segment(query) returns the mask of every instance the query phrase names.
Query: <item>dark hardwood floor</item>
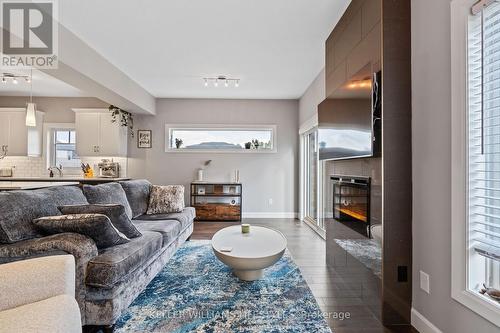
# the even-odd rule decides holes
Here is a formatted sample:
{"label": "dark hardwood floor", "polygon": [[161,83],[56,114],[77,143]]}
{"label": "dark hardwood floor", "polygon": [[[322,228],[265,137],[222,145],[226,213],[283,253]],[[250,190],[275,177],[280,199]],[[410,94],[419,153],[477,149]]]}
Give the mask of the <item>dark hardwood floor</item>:
{"label": "dark hardwood floor", "polygon": [[[335,333],[375,333],[382,332],[413,333],[418,331],[408,327],[385,327],[381,324],[379,310],[380,310],[379,289],[365,284],[366,276],[366,269],[357,263],[348,267],[342,266],[327,267],[326,262],[326,250],[325,241],[309,227],[297,220],[291,219],[244,219],[244,223],[268,226],[280,230],[287,238],[289,251],[300,269],[319,305],[326,315],[328,324]],[[225,227],[240,223],[230,222],[201,222],[195,222],[194,230],[191,239],[210,239],[215,232]],[[346,254],[344,260],[351,262],[356,259]]]}

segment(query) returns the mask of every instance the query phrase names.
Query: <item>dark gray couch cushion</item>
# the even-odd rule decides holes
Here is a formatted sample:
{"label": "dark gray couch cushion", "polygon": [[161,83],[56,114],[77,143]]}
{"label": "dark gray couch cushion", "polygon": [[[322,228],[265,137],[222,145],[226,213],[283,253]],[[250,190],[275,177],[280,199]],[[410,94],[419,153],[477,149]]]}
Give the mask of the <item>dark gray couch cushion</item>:
{"label": "dark gray couch cushion", "polygon": [[150,193],[152,184],[147,180],[142,179],[140,180],[133,180],[123,181],[119,182],[125,192],[132,211],[132,216],[135,217],[146,213],[148,206]]}
{"label": "dark gray couch cushion", "polygon": [[122,233],[129,238],[133,238],[141,236],[141,234],[133,224],[127,215],[125,209],[122,205],[112,204],[90,204],[86,205],[72,205],[60,206],[59,209],[62,214],[93,214],[93,213],[106,215],[110,219],[112,224]]}
{"label": "dark gray couch cushion", "polygon": [[80,188],[73,186],[58,186],[56,187],[34,190],[28,190],[5,192],[0,192],[0,243],[13,243],[18,241],[30,239],[41,236],[33,224],[33,219],[45,216],[61,215],[58,209],[59,205],[82,204],[88,203]]}
{"label": "dark gray couch cushion", "polygon": [[148,261],[148,259],[160,250],[162,246],[162,236],[158,233],[145,231],[142,236],[133,239],[129,242],[125,244],[115,246],[104,250],[96,257],[90,260],[87,267],[86,284],[93,287],[111,288],[117,283],[125,279],[127,275],[132,273],[138,268]]}
{"label": "dark gray couch cushion", "polygon": [[116,183],[105,183],[107,184],[93,185],[83,185],[83,191],[89,203],[94,204],[119,204],[124,206],[127,215],[131,220],[132,216],[132,211],[129,203],[126,196],[125,192],[120,184]]}
{"label": "dark gray couch cushion", "polygon": [[108,217],[102,214],[69,214],[71,215],[66,215],[43,217],[34,220],[33,222],[37,228],[41,230],[44,233],[50,235],[62,233],[78,233],[89,237],[95,241],[97,248],[102,249],[126,243],[130,240],[115,228]]}
{"label": "dark gray couch cushion", "polygon": [[145,221],[171,220],[175,220],[179,221],[182,227],[182,230],[192,224],[195,217],[195,209],[192,207],[186,207],[182,212],[178,213],[155,214],[151,215],[144,214],[134,219],[134,224],[136,220]]}
{"label": "dark gray couch cushion", "polygon": [[173,220],[144,221],[134,220],[135,225],[141,232],[152,231],[157,232],[161,234],[163,238],[163,242],[162,246],[164,247],[170,245],[171,242],[176,239],[181,231],[181,225],[179,221]]}

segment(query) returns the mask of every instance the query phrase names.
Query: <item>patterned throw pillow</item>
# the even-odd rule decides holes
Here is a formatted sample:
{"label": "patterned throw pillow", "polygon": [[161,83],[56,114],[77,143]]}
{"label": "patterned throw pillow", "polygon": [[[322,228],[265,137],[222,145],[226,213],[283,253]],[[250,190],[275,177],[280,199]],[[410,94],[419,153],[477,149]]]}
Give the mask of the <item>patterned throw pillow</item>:
{"label": "patterned throw pillow", "polygon": [[180,185],[171,185],[163,186],[153,185],[151,189],[148,208],[146,214],[150,215],[154,214],[175,213],[182,212],[185,206],[184,203],[184,186]]}
{"label": "patterned throw pillow", "polygon": [[134,238],[142,235],[133,224],[127,215],[124,207],[119,204],[89,204],[85,205],[67,205],[57,207],[62,214],[104,214],[109,218],[114,227],[115,227],[126,236],[129,238]]}
{"label": "patterned throw pillow", "polygon": [[93,239],[99,249],[102,249],[129,242],[129,239],[115,228],[108,217],[102,214],[73,214],[69,215],[65,215],[44,217],[33,220],[34,225],[46,234],[56,234],[68,232],[73,233],[78,233],[89,237]]}

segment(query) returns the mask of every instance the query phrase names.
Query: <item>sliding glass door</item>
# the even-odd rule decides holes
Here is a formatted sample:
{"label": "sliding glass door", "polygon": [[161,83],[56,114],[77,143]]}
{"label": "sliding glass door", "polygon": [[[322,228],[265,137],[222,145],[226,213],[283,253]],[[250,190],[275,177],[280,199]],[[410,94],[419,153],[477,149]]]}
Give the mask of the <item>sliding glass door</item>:
{"label": "sliding glass door", "polygon": [[320,201],[321,193],[321,186],[319,186],[321,177],[321,169],[318,157],[317,127],[303,134],[302,135],[302,162],[303,196],[303,217],[305,221],[317,229],[324,230],[323,222],[321,211]]}
{"label": "sliding glass door", "polygon": [[318,132],[314,131],[307,134],[306,143],[307,144],[306,151],[305,159],[306,175],[306,217],[313,221],[317,221],[317,207],[317,191],[318,187],[317,176],[317,168],[318,162],[316,145],[317,147],[317,133]]}

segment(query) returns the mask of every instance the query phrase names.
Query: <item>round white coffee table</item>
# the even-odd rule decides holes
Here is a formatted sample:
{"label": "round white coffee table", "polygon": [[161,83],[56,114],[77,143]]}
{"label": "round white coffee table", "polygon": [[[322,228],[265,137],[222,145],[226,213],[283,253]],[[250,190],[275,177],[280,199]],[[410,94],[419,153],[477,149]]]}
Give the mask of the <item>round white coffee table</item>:
{"label": "round white coffee table", "polygon": [[282,233],[276,230],[265,227],[251,225],[249,233],[245,234],[241,233],[241,226],[231,226],[218,231],[212,238],[212,248],[217,258],[232,269],[234,274],[242,280],[251,281],[261,278],[263,274],[263,269],[272,265],[278,261],[284,254],[287,244],[286,239]]}

